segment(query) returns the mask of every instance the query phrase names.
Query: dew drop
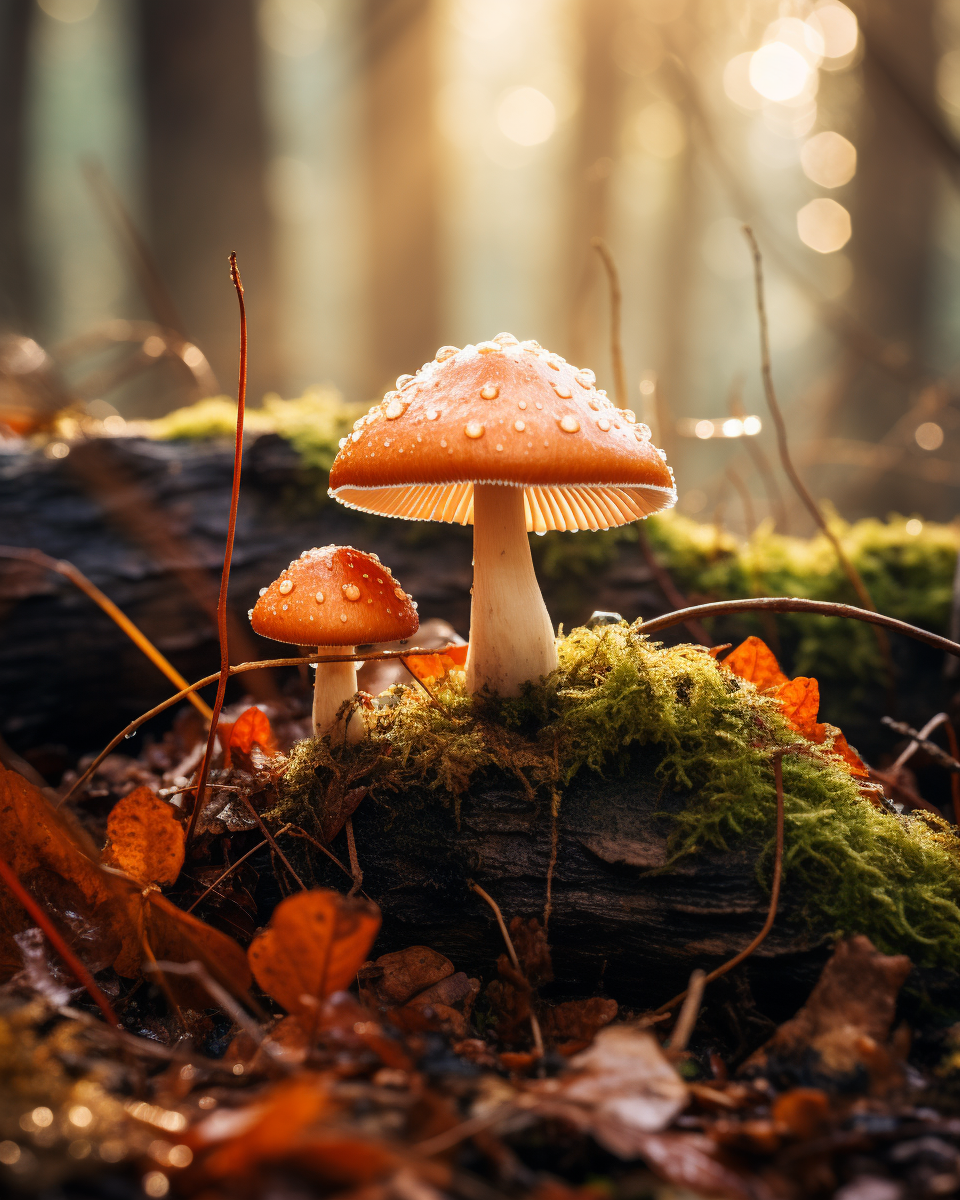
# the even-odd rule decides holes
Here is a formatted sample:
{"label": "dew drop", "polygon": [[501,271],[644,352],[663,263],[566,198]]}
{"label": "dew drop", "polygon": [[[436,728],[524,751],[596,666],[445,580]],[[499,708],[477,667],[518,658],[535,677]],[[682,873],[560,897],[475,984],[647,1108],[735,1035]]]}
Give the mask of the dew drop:
{"label": "dew drop", "polygon": [[435,408],[431,408],[427,410],[426,416],[428,420],[432,421],[437,419],[440,415],[439,410]]}
{"label": "dew drop", "polygon": [[338,444],[341,451],[347,443],[347,438],[345,437],[340,439]]}
{"label": "dew drop", "polygon": [[340,618],[341,622],[346,622],[347,618],[345,613],[341,613]]}
{"label": "dew drop", "polygon": [[361,432],[359,430],[352,432],[351,437],[353,442],[357,442],[361,436]]}
{"label": "dew drop", "polygon": [[440,445],[443,449],[447,446],[447,442],[445,438],[440,439]]}
{"label": "dew drop", "polygon": [[472,439],[478,439],[484,434],[484,428],[483,424],[477,421],[469,421],[464,428],[465,435]]}
{"label": "dew drop", "polygon": [[533,339],[528,339],[520,343],[522,349],[530,352],[537,353],[542,349],[539,342]]}
{"label": "dew drop", "polygon": [[392,440],[388,439],[384,439],[384,440],[383,444],[385,448],[390,446]]}
{"label": "dew drop", "polygon": [[632,409],[623,409],[619,411],[625,421],[629,424],[635,424],[636,420],[636,416]]}
{"label": "dew drop", "polygon": [[524,400],[520,400],[518,403],[518,408],[524,411],[527,407],[527,402]]}
{"label": "dew drop", "polygon": [[279,592],[284,595],[289,594],[293,589],[294,585],[292,581],[288,579],[284,579],[279,585]]}
{"label": "dew drop", "polygon": [[486,354],[500,352],[502,348],[498,342],[494,341],[484,341],[476,344],[476,349],[479,354]]}
{"label": "dew drop", "polygon": [[440,362],[446,361],[448,359],[459,352],[459,347],[449,346],[450,345],[439,348],[435,356],[435,361]]}
{"label": "dew drop", "polygon": [[564,399],[568,399],[572,397],[572,392],[570,388],[564,384],[557,383],[553,386],[558,397]]}
{"label": "dew drop", "polygon": [[125,740],[128,740],[132,738],[137,735],[135,734],[139,731],[135,730],[131,732],[126,734],[125,735]]}
{"label": "dew drop", "polygon": [[606,432],[610,430],[611,426],[610,422],[606,418],[602,418],[598,419],[597,424],[600,430]]}
{"label": "dew drop", "polygon": [[403,401],[398,399],[390,402],[386,407],[384,415],[387,420],[395,420],[404,414],[406,406]]}
{"label": "dew drop", "polygon": [[492,339],[503,346],[510,345],[515,345],[519,344],[517,338],[509,332],[501,332]]}
{"label": "dew drop", "polygon": [[315,599],[318,604],[323,603],[325,598],[323,591],[318,591],[315,596]]}
{"label": "dew drop", "polygon": [[497,451],[501,451],[504,449],[503,448],[502,444],[496,444],[496,447],[495,447]]}
{"label": "dew drop", "polygon": [[599,411],[600,407],[599,401],[592,397],[588,400],[588,404],[591,409],[595,411]]}
{"label": "dew drop", "polygon": [[483,400],[492,400],[497,398],[499,394],[499,389],[497,385],[491,384],[487,384],[481,390],[480,395]]}
{"label": "dew drop", "polygon": [[356,602],[360,597],[360,590],[358,586],[354,584],[343,584],[342,588],[345,598],[349,601]]}
{"label": "dew drop", "polygon": [[543,406],[541,402],[535,402],[535,406],[538,410],[542,410]]}
{"label": "dew drop", "polygon": [[248,615],[248,619],[252,619],[253,613],[254,611],[252,607],[250,610],[249,608],[247,615]]}
{"label": "dew drop", "polygon": [[517,420],[514,425],[515,431],[522,432],[526,429],[525,422],[521,420]]}
{"label": "dew drop", "polygon": [[258,594],[262,597],[262,596],[266,594],[267,588],[266,589],[265,587],[260,589]]}
{"label": "dew drop", "polygon": [[289,605],[284,603],[281,607],[282,611],[288,611],[289,607]]}
{"label": "dew drop", "polygon": [[415,376],[410,374],[403,374],[398,377],[396,381],[396,388],[399,390],[404,388],[415,380]]}
{"label": "dew drop", "polygon": [[582,387],[587,388],[591,387],[595,382],[596,377],[593,371],[589,369],[582,369],[577,371],[575,376],[576,380]]}

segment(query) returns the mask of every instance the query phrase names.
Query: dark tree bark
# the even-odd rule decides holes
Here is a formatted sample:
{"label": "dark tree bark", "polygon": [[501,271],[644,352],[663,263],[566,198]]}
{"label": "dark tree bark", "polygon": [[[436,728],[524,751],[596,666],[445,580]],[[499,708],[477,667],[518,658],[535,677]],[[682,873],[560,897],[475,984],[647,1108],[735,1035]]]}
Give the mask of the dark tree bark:
{"label": "dark tree bark", "polygon": [[187,334],[204,350],[225,391],[234,389],[237,370],[237,313],[226,264],[229,253],[236,250],[245,285],[251,335],[249,392],[256,399],[267,389],[283,390],[283,380],[275,349],[271,220],[264,188],[268,150],[260,83],[254,0],[141,0],[141,28],[146,124],[146,156],[152,242],[162,274],[185,321]]}

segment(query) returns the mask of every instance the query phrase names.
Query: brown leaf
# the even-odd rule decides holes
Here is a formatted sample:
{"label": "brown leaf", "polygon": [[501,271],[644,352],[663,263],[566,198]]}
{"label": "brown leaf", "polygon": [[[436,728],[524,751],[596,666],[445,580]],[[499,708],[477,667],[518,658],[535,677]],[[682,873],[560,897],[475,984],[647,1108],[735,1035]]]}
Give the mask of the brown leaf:
{"label": "brown leaf", "polygon": [[370,789],[363,787],[344,789],[338,781],[331,781],[326,793],[320,818],[320,840],[328,845],[343,828],[346,822],[354,813]]}
{"label": "brown leaf", "polygon": [[550,1042],[591,1042],[600,1029],[614,1020],[618,1012],[618,1004],[613,999],[593,998],[566,1002],[556,1005],[546,1005],[540,1015],[543,1036]]}
{"label": "brown leaf", "polygon": [[884,956],[862,935],[854,935],[838,945],[806,1003],[795,1016],[780,1026],[772,1038],[746,1061],[742,1071],[789,1083],[799,1075],[821,1079],[825,1087],[862,1090],[869,1080],[874,1091],[885,1089],[897,1074],[898,1048],[889,1040],[898,993],[912,967],[907,956]]}
{"label": "brown leaf", "polygon": [[649,1031],[618,1025],[602,1029],[589,1049],[570,1060],[571,1072],[562,1079],[558,1095],[567,1101],[587,1108],[590,1113],[590,1128],[596,1139],[614,1153],[629,1157],[625,1150],[636,1132],[655,1132],[665,1128],[688,1103],[688,1088],[663,1054],[657,1041]]}
{"label": "brown leaf", "polygon": [[554,977],[549,946],[546,935],[537,918],[524,919],[520,917],[514,917],[510,924],[510,934],[525,978],[531,986],[536,987],[540,984],[552,981]]}
{"label": "brown leaf", "polygon": [[183,864],[185,851],[185,834],[175,809],[146,786],[142,785],[119,801],[110,812],[107,824],[107,843],[100,861],[123,871],[141,883],[159,886],[175,883]]}
{"label": "brown leaf", "polygon": [[248,951],[249,962],[258,984],[290,1013],[313,1011],[317,1002],[350,985],[369,952],[380,926],[380,913],[374,904],[357,899],[350,899],[330,890],[318,889],[288,897],[276,908],[267,929],[254,940]]}
{"label": "brown leaf", "polygon": [[762,692],[776,688],[788,681],[773,653],[759,637],[751,636],[734,649],[722,662],[723,668],[755,685],[758,691]]}
{"label": "brown leaf", "polygon": [[361,990],[371,1007],[402,1005],[419,993],[454,974],[454,966],[445,956],[427,946],[411,946],[401,950],[380,956],[375,962],[365,963],[358,972]]}

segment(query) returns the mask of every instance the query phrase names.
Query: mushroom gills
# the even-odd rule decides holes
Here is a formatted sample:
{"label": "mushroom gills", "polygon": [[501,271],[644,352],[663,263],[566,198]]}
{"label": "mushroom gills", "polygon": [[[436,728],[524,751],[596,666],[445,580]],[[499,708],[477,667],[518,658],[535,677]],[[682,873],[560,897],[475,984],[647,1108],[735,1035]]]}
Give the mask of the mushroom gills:
{"label": "mushroom gills", "polygon": [[486,688],[502,696],[518,696],[525,682],[534,681],[556,669],[558,663],[554,630],[535,576],[526,526],[523,487],[478,483],[474,488],[474,574],[469,647],[466,665],[467,690],[473,694]]}

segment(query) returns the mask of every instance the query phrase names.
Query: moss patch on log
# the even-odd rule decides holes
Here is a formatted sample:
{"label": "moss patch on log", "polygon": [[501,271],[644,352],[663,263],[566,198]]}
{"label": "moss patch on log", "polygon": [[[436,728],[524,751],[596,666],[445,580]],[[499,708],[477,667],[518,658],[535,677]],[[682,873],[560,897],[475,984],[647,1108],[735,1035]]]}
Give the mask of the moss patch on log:
{"label": "moss patch on log", "polygon": [[[459,800],[476,776],[491,769],[510,770],[529,793],[562,800],[563,789],[578,772],[624,772],[632,745],[655,746],[660,754],[655,770],[662,787],[679,794],[683,801],[673,832],[674,860],[706,847],[756,846],[758,880],[769,886],[776,804],[771,759],[777,749],[800,744],[800,750],[784,756],[785,822],[784,886],[800,897],[807,920],[819,931],[865,932],[886,952],[905,952],[922,965],[960,966],[960,842],[950,826],[929,817],[897,816],[881,811],[860,796],[855,782],[828,749],[804,742],[786,723],[774,702],[718,666],[705,650],[691,645],[662,648],[625,623],[592,630],[577,628],[559,642],[560,669],[518,699],[503,701],[469,698],[456,674],[439,687],[436,707],[417,689],[397,687],[394,706],[380,711],[370,738],[357,746],[331,745],[328,738],[305,740],[293,750],[282,784],[281,816],[320,828],[349,789],[364,788],[395,809],[397,821],[415,820],[416,810],[429,803],[447,804],[455,821]],[[542,805],[543,821],[550,820],[550,804]]]}

